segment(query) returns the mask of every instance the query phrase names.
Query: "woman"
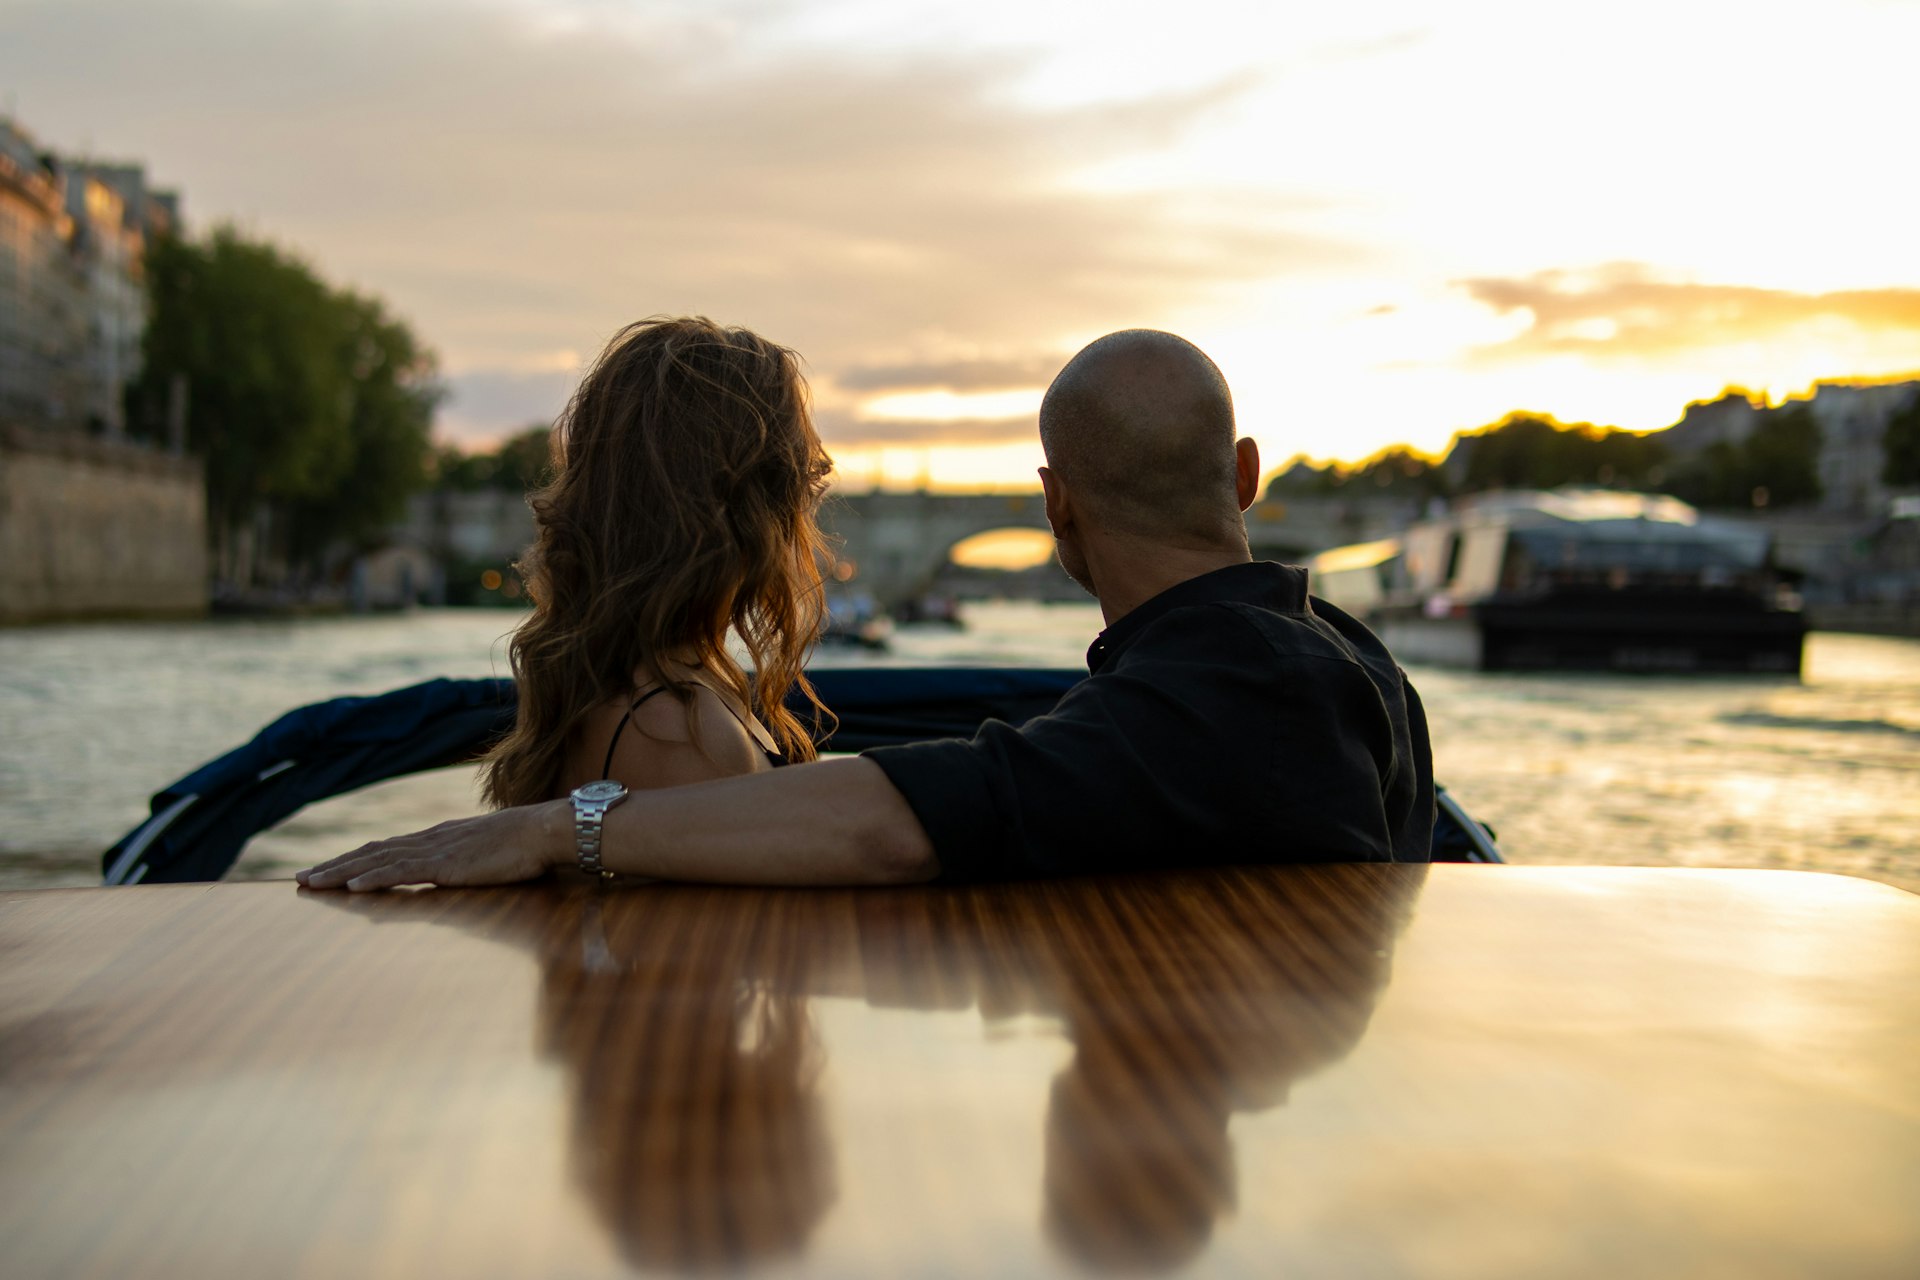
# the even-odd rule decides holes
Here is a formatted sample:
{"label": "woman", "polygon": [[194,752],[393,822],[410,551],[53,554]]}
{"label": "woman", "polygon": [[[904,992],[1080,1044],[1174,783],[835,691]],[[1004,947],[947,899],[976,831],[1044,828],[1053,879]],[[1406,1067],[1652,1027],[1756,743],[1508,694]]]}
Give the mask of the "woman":
{"label": "woman", "polygon": [[[822,625],[821,536],[814,517],[831,466],[809,418],[806,388],[793,353],[749,331],[691,317],[642,321],[616,335],[578,389],[553,433],[554,479],[530,499],[539,532],[522,571],[535,607],[510,644],[518,689],[517,725],[484,761],[486,796],[497,808],[555,799],[588,781],[610,777],[635,789],[677,785],[754,771],[815,755],[808,731],[785,704],[795,688],[824,716],[802,667]],[[730,634],[744,647],[757,676],[752,684],[728,650]]]}

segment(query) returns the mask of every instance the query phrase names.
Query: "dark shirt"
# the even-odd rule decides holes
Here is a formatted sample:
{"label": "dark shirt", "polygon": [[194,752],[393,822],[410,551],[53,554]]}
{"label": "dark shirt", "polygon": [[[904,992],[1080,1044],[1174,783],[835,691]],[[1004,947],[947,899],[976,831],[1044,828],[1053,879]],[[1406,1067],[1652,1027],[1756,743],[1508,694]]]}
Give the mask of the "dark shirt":
{"label": "dark shirt", "polygon": [[1232,566],[1179,584],[1133,610],[1102,633],[1087,655],[1091,676],[1066,693],[1053,711],[1019,727],[989,720],[971,740],[935,741],[868,751],[914,810],[935,847],[944,881],[1234,863],[1427,860],[1435,812],[1427,722],[1414,689],[1379,640],[1350,616],[1308,595],[1305,569],[1265,562]]}

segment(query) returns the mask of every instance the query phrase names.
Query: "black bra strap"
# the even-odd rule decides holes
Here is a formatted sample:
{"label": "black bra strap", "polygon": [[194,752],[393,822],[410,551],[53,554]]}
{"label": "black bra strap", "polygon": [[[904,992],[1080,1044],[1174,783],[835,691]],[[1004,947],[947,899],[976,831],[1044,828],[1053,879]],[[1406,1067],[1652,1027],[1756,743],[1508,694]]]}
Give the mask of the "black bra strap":
{"label": "black bra strap", "polygon": [[611,766],[617,744],[634,711],[653,696],[664,691],[665,686],[657,686],[635,700],[624,714],[611,739],[601,773],[603,779],[610,778]]}

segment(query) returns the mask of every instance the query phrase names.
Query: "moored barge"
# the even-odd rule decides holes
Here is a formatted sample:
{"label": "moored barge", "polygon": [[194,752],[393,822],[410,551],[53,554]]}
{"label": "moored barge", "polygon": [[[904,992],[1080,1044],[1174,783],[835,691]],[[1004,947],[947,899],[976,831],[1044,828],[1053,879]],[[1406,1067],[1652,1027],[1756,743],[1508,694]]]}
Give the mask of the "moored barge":
{"label": "moored barge", "polygon": [[1315,593],[1361,618],[1405,661],[1494,670],[1552,669],[1799,674],[1806,626],[1793,587],[1773,563],[1770,538],[1764,531],[1705,515],[1671,497],[1607,491],[1501,492],[1468,500],[1446,515],[1415,523],[1399,538],[1334,549],[1310,561]]}

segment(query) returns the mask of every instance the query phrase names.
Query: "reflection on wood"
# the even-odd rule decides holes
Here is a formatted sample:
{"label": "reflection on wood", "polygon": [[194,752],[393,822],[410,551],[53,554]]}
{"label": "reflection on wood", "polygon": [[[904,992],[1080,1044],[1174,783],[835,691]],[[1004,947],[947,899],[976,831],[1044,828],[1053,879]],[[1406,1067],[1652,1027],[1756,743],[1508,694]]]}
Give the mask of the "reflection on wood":
{"label": "reflection on wood", "polygon": [[[1916,1193],[1920,1088],[1874,1059],[1892,1047],[1864,976],[1920,972],[1920,899],[1833,877],[1358,866],[1260,869],[942,890],[804,892],[651,886],[605,892],[577,885],[345,897],[250,885],[0,895],[0,1237],[22,1274],[571,1274],[740,1271],[780,1262],[829,1276],[1203,1268],[1236,1275],[1329,1263],[1361,1271],[1596,1274],[1678,1258],[1761,1276],[1787,1264],[1754,1216],[1795,1161],[1745,1169],[1746,1200],[1713,1181],[1684,1135],[1632,1136],[1664,1087],[1733,1126],[1744,1151],[1794,1134],[1784,1098],[1840,1135],[1867,1119],[1905,1118],[1827,1156],[1822,1177],[1881,1184],[1824,1224],[1799,1255],[1847,1273],[1912,1255],[1920,1231],[1873,1211]],[[1786,1011],[1856,1066],[1839,1092],[1786,1048],[1768,1060],[1781,1090],[1726,1088],[1768,1041],[1769,982],[1816,981],[1820,1004]],[[1573,1241],[1591,1218],[1621,1235],[1614,1254],[1530,1255],[1526,1217],[1547,1204],[1514,1154],[1528,1150],[1540,1170],[1589,1169],[1591,1203],[1556,1199],[1548,1235]],[[1639,1078],[1588,1066],[1641,1017],[1659,1044],[1658,985],[1697,987],[1686,1051],[1643,1054]],[[1659,1231],[1633,1222],[1623,1160],[1675,1202]],[[1589,1118],[1541,1109],[1527,1090],[1556,1076],[1581,1079]],[[1793,945],[1722,961],[1773,924]],[[1846,937],[1883,944],[1867,953],[1829,946],[1837,914]],[[1469,1061],[1491,1087],[1447,1089]],[[1503,1055],[1530,1062],[1526,1076],[1501,1076]],[[1484,1185],[1495,1168],[1524,1185]],[[1480,1215],[1506,1234],[1465,1230]]]}
{"label": "reflection on wood", "polygon": [[572,1150],[583,1190],[627,1260],[639,1267],[708,1269],[785,1256],[800,1251],[833,1200],[833,1153],[815,1087],[823,1053],[810,1022],[805,991],[812,966],[808,931],[826,923],[815,912],[828,902],[795,897],[754,899],[699,891],[573,898],[555,920],[565,927],[543,938],[540,1013],[542,1048],[564,1062],[570,1077]]}
{"label": "reflection on wood", "polygon": [[889,1009],[982,1011],[1000,1019],[1029,1013],[1061,1018],[1077,1053],[1054,1084],[1044,1143],[1044,1222],[1055,1240],[1087,1261],[1177,1261],[1203,1248],[1215,1218],[1232,1205],[1234,1180],[1226,1124],[1235,1107],[1270,1105],[1297,1074],[1336,1058],[1357,1040],[1385,974],[1385,952],[1426,869],[1349,867],[1300,874],[1230,870],[1202,880],[1122,879],[1099,884],[888,893],[750,893],[693,886],[562,898],[543,914],[504,916],[487,896],[316,897],[316,901],[390,922],[416,913],[536,952],[541,970],[540,1041],[571,1076],[572,1148],[585,1193],[628,1261],[643,1268],[736,1266],[799,1252],[834,1199],[834,1158],[814,1086],[824,1056],[807,1011],[810,996],[844,996]]}

